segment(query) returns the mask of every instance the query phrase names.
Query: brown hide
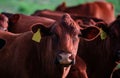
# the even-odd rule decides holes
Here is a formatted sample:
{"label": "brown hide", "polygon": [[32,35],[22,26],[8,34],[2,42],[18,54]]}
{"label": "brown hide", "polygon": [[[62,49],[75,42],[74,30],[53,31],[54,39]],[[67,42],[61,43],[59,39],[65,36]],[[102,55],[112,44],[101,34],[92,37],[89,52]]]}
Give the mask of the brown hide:
{"label": "brown hide", "polygon": [[[108,27],[107,30],[108,30],[107,37],[107,38],[103,40],[99,37],[101,36],[99,36],[95,39],[92,41],[86,41],[81,39],[81,41],[79,45],[78,53],[81,58],[82,56],[82,59],[86,62],[87,68],[87,70],[88,78],[110,78],[111,72],[112,74],[113,68],[114,68],[116,64],[115,61],[117,60],[116,53],[119,52],[120,48],[120,43],[119,45],[120,41],[120,19],[116,19],[110,26],[106,26],[108,24],[103,24],[105,25],[100,27],[104,27],[104,26]],[[102,23],[101,25],[103,25]]]}
{"label": "brown hide", "polygon": [[8,25],[8,19],[5,15],[1,14],[0,15],[0,30],[7,31]]}
{"label": "brown hide", "polygon": [[46,10],[39,10],[35,11],[32,15],[31,13],[32,16],[37,16],[50,18],[55,20],[59,20],[64,13],[64,12],[55,11],[44,9]]}
{"label": "brown hide", "polygon": [[11,60],[11,52],[9,50],[10,47],[14,41],[19,35],[18,34],[14,34],[9,32],[0,30],[0,47],[1,45],[0,52],[0,78],[12,78],[11,73],[11,69],[8,68],[10,68]]}
{"label": "brown hide", "polygon": [[29,16],[21,14],[16,14],[12,15],[9,19],[9,26],[8,30],[11,32],[16,33],[21,33],[26,31],[31,30],[31,27],[36,24],[41,23],[46,26],[48,26],[54,23],[56,21],[54,20],[42,17]]}
{"label": "brown hide", "polygon": [[[89,25],[93,25],[97,23],[95,22],[105,22],[101,19],[99,19],[94,17],[90,17],[77,15],[73,15],[71,14],[72,19],[74,19],[81,27],[82,23],[84,26],[84,24]],[[50,18],[55,20],[59,20],[64,13],[62,12],[55,11],[47,10],[37,10],[36,12],[31,15],[33,16],[37,16]]]}
{"label": "brown hide", "polygon": [[108,2],[96,1],[97,2],[86,3],[75,6],[69,7],[67,7],[65,2],[57,7],[56,10],[56,11],[60,11],[69,13],[71,16],[71,14],[85,16],[90,16],[102,19],[109,24],[110,23],[113,21],[114,21],[115,18],[114,13],[114,8],[112,4]]}

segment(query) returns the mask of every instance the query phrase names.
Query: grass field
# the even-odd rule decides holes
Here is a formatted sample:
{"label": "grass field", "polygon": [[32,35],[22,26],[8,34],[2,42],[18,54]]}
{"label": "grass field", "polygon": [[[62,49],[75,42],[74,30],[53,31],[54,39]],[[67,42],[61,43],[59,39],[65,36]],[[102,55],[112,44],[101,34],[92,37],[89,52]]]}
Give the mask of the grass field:
{"label": "grass field", "polygon": [[[54,10],[56,6],[57,6],[63,2],[63,1],[67,2],[68,7],[69,6],[72,6],[83,3],[87,2],[91,2],[95,0],[9,0],[11,1],[7,0],[0,0],[0,12],[5,12],[14,13],[18,13],[29,14],[27,15],[32,14],[35,10],[42,9],[40,10],[45,9],[49,9]],[[113,2],[114,5],[118,7],[119,3],[120,2],[115,2],[119,0],[108,0],[109,2]],[[120,10],[115,8],[116,12],[117,10],[116,15],[118,14]]]}

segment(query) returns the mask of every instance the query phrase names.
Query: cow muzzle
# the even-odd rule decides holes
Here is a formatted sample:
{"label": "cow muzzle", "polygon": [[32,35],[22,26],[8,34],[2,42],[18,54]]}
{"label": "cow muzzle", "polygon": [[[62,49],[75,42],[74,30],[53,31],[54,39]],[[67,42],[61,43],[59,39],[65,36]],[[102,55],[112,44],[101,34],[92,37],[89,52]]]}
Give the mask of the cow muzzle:
{"label": "cow muzzle", "polygon": [[64,52],[59,52],[57,55],[56,59],[57,63],[58,63],[65,66],[65,67],[71,65],[71,64],[75,64],[75,59],[73,54]]}

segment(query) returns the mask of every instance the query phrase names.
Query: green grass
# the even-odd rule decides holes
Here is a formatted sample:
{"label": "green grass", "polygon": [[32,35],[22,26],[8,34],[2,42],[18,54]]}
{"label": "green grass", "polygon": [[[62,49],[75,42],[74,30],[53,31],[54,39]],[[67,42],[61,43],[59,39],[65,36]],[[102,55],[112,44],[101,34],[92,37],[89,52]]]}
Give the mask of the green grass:
{"label": "green grass", "polygon": [[[72,6],[87,2],[95,1],[96,0],[9,0],[11,1],[7,0],[0,0],[0,12],[4,12],[15,13],[20,13],[27,14],[27,15],[31,14],[35,11],[38,10],[47,9],[54,10],[56,6],[57,6],[63,2],[64,1],[67,3],[67,6]],[[120,6],[120,1],[118,0],[106,0],[113,3],[115,7],[116,15],[119,13],[120,13],[119,4]]]}

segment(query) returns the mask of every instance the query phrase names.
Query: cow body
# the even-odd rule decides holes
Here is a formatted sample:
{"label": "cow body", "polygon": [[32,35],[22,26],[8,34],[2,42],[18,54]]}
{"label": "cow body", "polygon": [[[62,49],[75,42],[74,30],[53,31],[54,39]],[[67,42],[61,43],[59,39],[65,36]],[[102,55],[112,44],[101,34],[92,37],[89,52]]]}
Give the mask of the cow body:
{"label": "cow body", "polygon": [[41,23],[46,26],[52,25],[52,24],[56,21],[48,18],[42,17],[29,16],[22,14],[13,14],[9,19],[9,24],[8,31],[15,33],[20,33],[25,32],[31,29],[32,26],[36,24]]}
{"label": "cow body", "polygon": [[91,78],[110,78],[110,76],[112,73],[113,69],[116,65],[115,60],[116,62],[116,55],[118,51],[119,53],[120,47],[119,43],[120,41],[120,37],[119,32],[120,34],[119,22],[120,20],[118,19],[116,19],[110,26],[106,26],[109,32],[107,33],[107,37],[105,39],[101,39],[101,36],[98,36],[95,40],[91,41],[86,41],[81,39],[81,41],[79,45],[78,53],[80,57],[82,57],[85,62],[86,62],[87,68],[88,77]]}
{"label": "cow body", "polygon": [[12,52],[9,51],[10,46],[12,46],[12,44],[17,37],[19,37],[19,34],[15,34],[10,32],[0,30],[0,77],[3,78],[13,78],[12,75],[11,68],[10,70],[11,58]]}
{"label": "cow body", "polygon": [[56,10],[56,11],[60,11],[65,12],[76,15],[86,16],[90,16],[102,19],[109,24],[110,23],[113,21],[114,21],[115,18],[114,13],[114,9],[112,4],[107,2],[97,1],[96,2],[90,3],[81,4],[76,6],[70,7],[66,7],[66,3],[65,2],[57,7]]}

